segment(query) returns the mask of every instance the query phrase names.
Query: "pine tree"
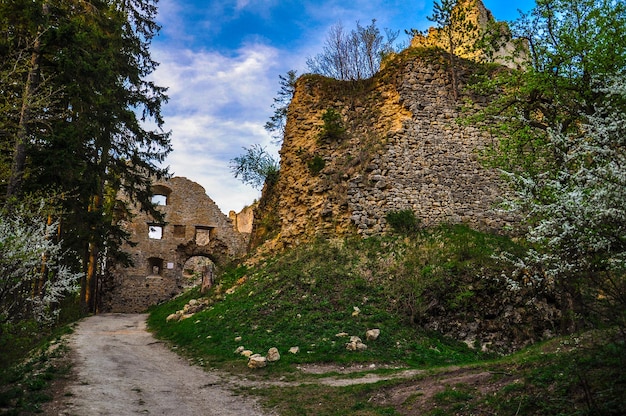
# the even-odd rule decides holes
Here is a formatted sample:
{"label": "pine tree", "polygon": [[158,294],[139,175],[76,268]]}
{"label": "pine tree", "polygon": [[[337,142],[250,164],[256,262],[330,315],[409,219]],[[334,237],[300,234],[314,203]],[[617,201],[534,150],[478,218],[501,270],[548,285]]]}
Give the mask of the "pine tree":
{"label": "pine tree", "polygon": [[[15,0],[1,3],[0,20],[13,23],[4,29],[0,46],[3,57],[1,91],[11,91],[2,105],[12,109],[22,102],[44,104],[30,107],[26,124],[15,114],[8,114],[0,120],[0,131],[7,133],[0,140],[5,147],[12,142],[22,146],[23,169],[14,164],[10,175],[21,180],[10,182],[7,193],[12,196],[32,193],[48,198],[55,196],[60,201],[62,216],[61,225],[64,244],[82,255],[74,266],[84,272],[81,297],[84,311],[96,311],[98,289],[97,280],[106,256],[119,251],[119,246],[126,236],[115,222],[119,212],[124,212],[123,201],[117,201],[117,190],[123,187],[129,198],[157,216],[150,202],[150,186],[153,178],[165,176],[168,172],[159,166],[171,149],[168,132],[162,131],[161,104],[167,100],[164,89],[145,79],[157,67],[149,52],[150,41],[159,29],[155,22],[156,1],[128,0],[77,2],[62,0],[52,2]],[[28,82],[34,66],[24,59],[25,53],[37,57],[37,83]],[[145,129],[143,121],[151,120],[156,126],[154,130]],[[24,135],[18,134],[22,125],[28,127]],[[23,17],[11,21],[15,15]]]}

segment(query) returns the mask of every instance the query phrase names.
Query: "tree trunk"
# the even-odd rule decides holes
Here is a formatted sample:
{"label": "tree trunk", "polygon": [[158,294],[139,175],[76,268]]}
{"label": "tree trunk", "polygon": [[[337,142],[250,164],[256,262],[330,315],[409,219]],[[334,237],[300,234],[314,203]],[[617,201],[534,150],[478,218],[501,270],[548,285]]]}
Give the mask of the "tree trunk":
{"label": "tree trunk", "polygon": [[[97,299],[98,295],[97,290],[98,261],[100,253],[99,238],[97,234],[96,226],[93,226],[88,248],[87,268],[83,287],[81,289],[81,303],[83,306],[83,311],[87,313],[96,313],[97,307]],[[94,195],[88,211],[94,213],[101,212],[102,208],[102,199],[101,195]]]}
{"label": "tree trunk", "polygon": [[24,89],[19,123],[15,145],[11,174],[6,193],[7,199],[18,195],[21,189],[26,163],[26,146],[30,130],[30,125],[33,97],[35,94],[39,84],[41,49],[40,34],[39,32],[33,46],[27,80]]}

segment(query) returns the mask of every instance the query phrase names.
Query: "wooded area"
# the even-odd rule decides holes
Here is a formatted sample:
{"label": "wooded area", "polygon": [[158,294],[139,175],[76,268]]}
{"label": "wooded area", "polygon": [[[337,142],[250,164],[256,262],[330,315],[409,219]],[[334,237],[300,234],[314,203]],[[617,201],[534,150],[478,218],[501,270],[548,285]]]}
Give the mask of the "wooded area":
{"label": "wooded area", "polygon": [[158,33],[156,0],[96,0],[88,2],[64,0],[8,0],[0,3],[0,149],[0,189],[4,223],[15,219],[26,228],[48,223],[48,229],[40,230],[39,238],[60,246],[52,260],[50,250],[38,254],[41,268],[2,281],[0,289],[0,323],[27,317],[33,313],[33,299],[46,300],[44,309],[51,313],[62,296],[59,292],[50,298],[52,289],[61,277],[48,263],[62,264],[80,278],[80,299],[83,312],[94,312],[97,307],[100,285],[106,261],[127,261],[119,249],[125,236],[118,223],[126,216],[125,203],[116,197],[120,188],[150,211],[150,176],[160,177],[168,173],[159,165],[171,150],[169,133],[162,130],[161,105],[167,100],[166,89],[156,85],[146,78],[158,66],[149,53],[150,40]]}

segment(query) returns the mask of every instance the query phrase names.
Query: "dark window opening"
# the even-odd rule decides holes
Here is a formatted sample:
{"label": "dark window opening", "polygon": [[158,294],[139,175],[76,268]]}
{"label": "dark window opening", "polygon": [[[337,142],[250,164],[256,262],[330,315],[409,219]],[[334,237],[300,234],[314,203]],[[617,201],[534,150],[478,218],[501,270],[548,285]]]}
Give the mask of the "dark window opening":
{"label": "dark window opening", "polygon": [[155,257],[150,257],[152,258],[148,258],[148,274],[151,275],[156,276],[160,276],[162,275],[163,267],[164,262],[163,259]]}

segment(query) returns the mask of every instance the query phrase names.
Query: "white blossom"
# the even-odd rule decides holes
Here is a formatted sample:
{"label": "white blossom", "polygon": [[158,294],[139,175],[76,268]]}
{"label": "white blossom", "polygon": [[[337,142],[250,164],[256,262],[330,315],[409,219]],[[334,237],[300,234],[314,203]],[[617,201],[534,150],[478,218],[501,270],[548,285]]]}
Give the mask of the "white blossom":
{"label": "white blossom", "polygon": [[58,312],[58,302],[71,293],[76,291],[80,275],[71,271],[67,266],[61,263],[68,253],[62,253],[61,242],[56,240],[57,223],[48,224],[45,218],[35,215],[17,212],[10,215],[4,213],[0,213],[0,323],[28,319],[34,319],[39,322],[46,322],[54,318]]}
{"label": "white blossom", "polygon": [[[516,199],[509,202],[509,207],[524,213],[527,219],[531,219],[526,238],[537,248],[528,252],[523,259],[508,257],[519,270],[524,270],[534,276],[553,279],[599,271],[616,271],[622,273],[626,270],[626,116],[623,105],[615,104],[626,101],[626,82],[623,76],[606,80],[605,86],[597,91],[604,94],[604,104],[573,132],[565,132],[556,127],[549,132],[549,146],[558,164],[555,169],[533,175],[505,172],[517,191]],[[528,270],[540,271],[536,276]]]}

